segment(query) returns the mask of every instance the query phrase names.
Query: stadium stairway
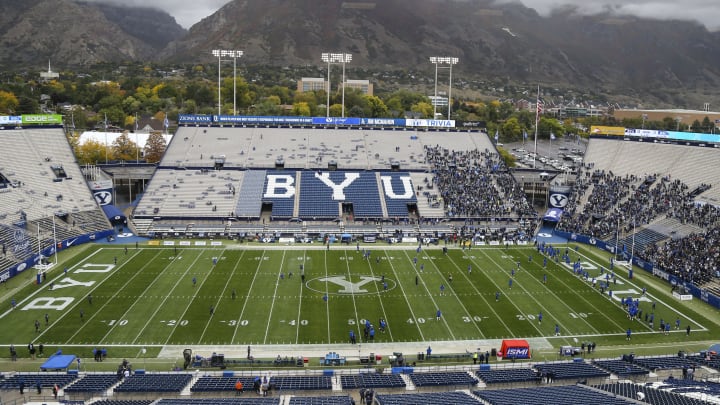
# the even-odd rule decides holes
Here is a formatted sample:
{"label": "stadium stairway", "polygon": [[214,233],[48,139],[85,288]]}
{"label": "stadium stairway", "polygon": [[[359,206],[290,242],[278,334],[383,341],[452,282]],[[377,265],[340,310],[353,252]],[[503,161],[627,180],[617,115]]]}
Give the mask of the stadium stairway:
{"label": "stadium stairway", "polygon": [[335,392],[342,392],[343,390],[340,377],[337,374],[333,376],[332,381],[332,391]]}
{"label": "stadium stairway", "polygon": [[294,203],[293,210],[293,217],[297,218],[298,216],[299,218],[300,201],[301,183],[301,173],[302,172],[298,171],[295,176],[295,187],[296,187]]}
{"label": "stadium stairway", "polygon": [[[445,214],[444,208],[441,202],[439,207],[435,208],[431,207],[426,198],[422,193],[417,197],[417,205],[420,216],[424,218],[444,218]],[[426,173],[411,173],[411,178],[413,186],[417,188],[418,185],[424,185],[424,178],[428,176]],[[432,190],[434,195],[438,190]]]}
{"label": "stadium stairway", "polygon": [[408,374],[400,374],[401,378],[402,378],[406,385],[405,389],[407,390],[405,391],[413,391],[417,390],[417,388],[413,382]]}
{"label": "stadium stairway", "polygon": [[386,218],[388,217],[388,213],[387,206],[384,196],[385,196],[384,190],[382,185],[381,176],[380,172],[376,172],[376,176],[377,186],[380,193],[381,198],[379,199],[382,211],[382,215],[385,219]]}

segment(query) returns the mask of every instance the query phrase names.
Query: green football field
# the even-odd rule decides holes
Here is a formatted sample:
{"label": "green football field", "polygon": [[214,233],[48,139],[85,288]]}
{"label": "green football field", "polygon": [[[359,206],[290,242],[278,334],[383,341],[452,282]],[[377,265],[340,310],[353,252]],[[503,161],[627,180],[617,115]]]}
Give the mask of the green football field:
{"label": "green football field", "polygon": [[[609,258],[601,252],[569,248],[571,261],[580,260],[590,276],[587,280],[572,273],[572,266],[549,260],[545,268],[543,257],[533,246],[487,247],[464,250],[452,246],[446,255],[438,246],[419,251],[411,246],[368,245],[324,248],[317,245],[293,246],[271,245],[248,247],[233,244],[224,246],[129,246],[94,245],[67,262],[52,269],[41,285],[27,285],[17,296],[7,298],[0,319],[0,344],[26,345],[30,341],[52,347],[67,345],[112,346],[307,344],[348,343],[350,330],[364,343],[364,322],[369,319],[376,331],[374,342],[404,342],[546,337],[555,347],[590,340],[606,345],[626,345],[626,329],[632,328],[632,344],[666,344],[672,352],[674,342],[709,339],[718,331],[716,311],[697,301],[685,304],[669,296],[669,286],[645,274],[630,280],[626,269],[615,268],[610,282],[613,298],[592,285],[592,277],[604,281]],[[640,299],[641,321],[629,319],[619,297]],[[672,332],[667,336],[657,331],[661,319],[672,322]],[[654,332],[644,320],[645,313],[655,313]],[[385,332],[378,330],[381,317],[388,323]],[[686,325],[691,325],[692,335],[686,336]],[[17,300],[13,310],[9,298]]]}

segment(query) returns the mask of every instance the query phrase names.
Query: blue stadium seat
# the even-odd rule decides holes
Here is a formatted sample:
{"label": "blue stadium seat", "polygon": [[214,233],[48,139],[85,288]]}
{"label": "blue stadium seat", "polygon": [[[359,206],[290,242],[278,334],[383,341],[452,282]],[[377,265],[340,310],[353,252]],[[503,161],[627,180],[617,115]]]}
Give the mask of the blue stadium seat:
{"label": "blue stadium seat", "polygon": [[376,394],[375,397],[379,405],[452,405],[473,403],[477,403],[477,400],[462,392],[440,392],[436,393],[404,394]]}
{"label": "blue stadium seat", "polygon": [[351,375],[341,375],[341,382],[343,389],[372,388],[396,388],[405,387],[406,385],[401,376],[396,374],[390,374],[364,373],[365,374]]}
{"label": "blue stadium seat", "polygon": [[478,380],[472,377],[466,372],[430,372],[426,373],[413,373],[408,375],[415,386],[440,386],[463,385],[474,385],[478,383]]}
{"label": "blue stadium seat", "polygon": [[545,387],[499,390],[493,390],[473,391],[474,394],[483,400],[495,405],[515,405],[519,404],[528,405],[543,405],[547,404],[560,405],[594,404],[613,405],[627,405],[635,402],[601,393],[579,386],[553,386],[551,387]]}
{"label": "blue stadium seat", "polygon": [[132,375],[124,380],[120,385],[114,388],[114,392],[180,392],[189,384],[192,379],[191,374],[145,374],[141,375]]}

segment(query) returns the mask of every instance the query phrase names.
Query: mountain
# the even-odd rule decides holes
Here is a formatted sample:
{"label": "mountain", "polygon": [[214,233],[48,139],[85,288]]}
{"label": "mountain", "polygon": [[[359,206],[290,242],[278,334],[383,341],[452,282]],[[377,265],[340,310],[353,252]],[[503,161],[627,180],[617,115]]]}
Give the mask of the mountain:
{"label": "mountain", "polygon": [[[543,89],[572,89],[606,96],[610,99],[641,102],[647,106],[699,108],[705,102],[720,105],[720,32],[710,32],[699,24],[680,21],[665,21],[606,15],[582,16],[567,10],[544,16],[518,3],[500,4],[490,0],[233,0],[186,31],[167,13],[151,9],[83,3],[79,0],[3,0],[3,11],[0,15],[0,67],[42,67],[50,60],[61,69],[96,63],[121,63],[135,61],[186,63],[213,63],[211,49],[237,49],[245,51],[240,63],[250,66],[296,66],[323,69],[322,52],[346,52],[354,56],[346,67],[353,77],[373,79],[372,72],[399,71],[419,74],[418,88],[425,88],[435,69],[427,58],[434,56],[452,56],[460,59],[452,69],[458,92],[468,82],[491,82],[497,87],[516,85],[532,88],[539,83]],[[384,83],[376,88],[387,88],[390,84]]]}
{"label": "mountain", "polygon": [[184,36],[187,32],[175,22],[174,18],[164,12],[147,8],[132,8],[86,3],[69,0],[3,0],[3,11],[0,15],[0,66],[44,66],[50,59],[54,66],[68,67],[106,62],[119,63],[128,61],[151,60],[170,42]]}
{"label": "mountain", "polygon": [[234,0],[192,27],[186,37],[168,45],[161,57],[173,61],[212,62],[211,49],[240,49],[245,51],[242,62],[247,64],[294,65],[321,65],[321,52],[345,52],[354,54],[349,68],[392,69],[433,71],[429,56],[455,56],[461,61],[453,69],[462,78],[493,78],[507,82],[591,89],[597,93],[620,94],[639,99],[647,97],[659,105],[677,105],[685,103],[695,108],[705,101],[720,103],[720,34],[691,22],[647,20],[632,17],[582,16],[562,11],[546,18],[519,4],[498,5],[492,0],[394,0],[372,1],[304,0]]}

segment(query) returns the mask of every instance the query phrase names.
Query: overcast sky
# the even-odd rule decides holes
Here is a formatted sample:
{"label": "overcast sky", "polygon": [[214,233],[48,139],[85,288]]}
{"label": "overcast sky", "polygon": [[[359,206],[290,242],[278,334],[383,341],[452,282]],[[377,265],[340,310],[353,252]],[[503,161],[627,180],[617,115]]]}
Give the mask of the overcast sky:
{"label": "overcast sky", "polygon": [[[626,0],[622,1],[602,0],[494,0],[499,3],[519,2],[528,7],[536,9],[541,15],[547,15],[557,8],[573,7],[579,14],[592,14],[611,11],[618,15],[630,15],[647,18],[663,19],[677,19],[698,21],[711,30],[720,30],[720,1],[716,0]],[[213,13],[230,0],[88,0],[93,1],[137,6],[152,7],[164,10],[175,17],[176,21],[185,28],[189,28],[194,24]],[[378,0],[380,5],[383,0]]]}

